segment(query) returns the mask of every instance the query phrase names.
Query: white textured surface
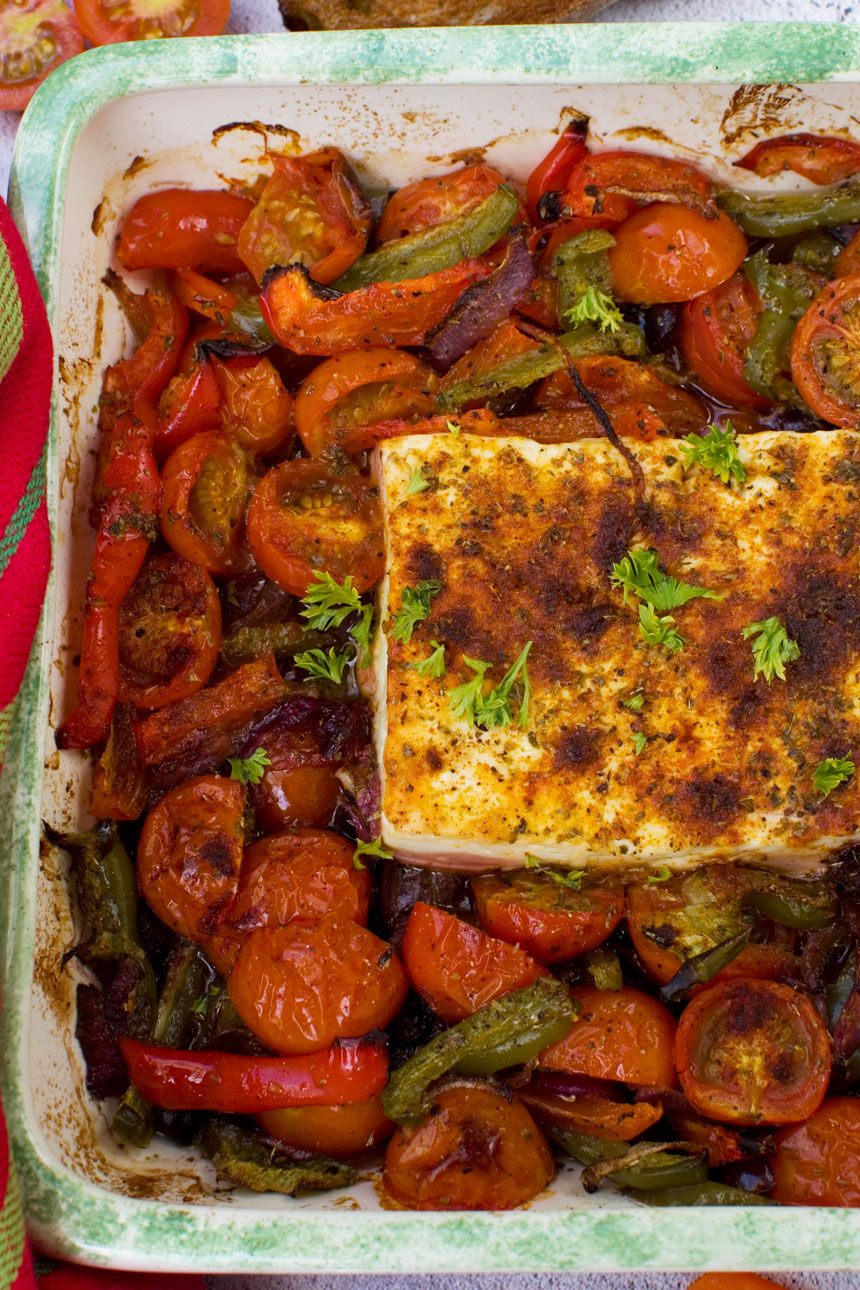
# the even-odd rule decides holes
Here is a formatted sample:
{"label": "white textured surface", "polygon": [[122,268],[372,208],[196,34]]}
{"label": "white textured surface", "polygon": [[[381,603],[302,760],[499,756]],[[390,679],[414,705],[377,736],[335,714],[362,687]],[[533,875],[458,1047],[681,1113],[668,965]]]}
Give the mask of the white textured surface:
{"label": "white textured surface", "polygon": [[[509,1276],[489,1275],[461,1276],[370,1277],[297,1276],[273,1277],[210,1277],[210,1290],[685,1290],[693,1278],[692,1274],[596,1276],[537,1274]],[[711,0],[706,4],[698,0],[619,0],[604,16],[613,22],[670,20],[851,21],[860,18],[860,6],[840,0],[753,0]],[[276,0],[233,0],[228,32],[261,32],[282,30]],[[832,1274],[777,1273],[777,1281],[789,1290],[860,1290],[860,1273],[854,1271]],[[0,192],[5,193],[18,115],[0,111]]]}

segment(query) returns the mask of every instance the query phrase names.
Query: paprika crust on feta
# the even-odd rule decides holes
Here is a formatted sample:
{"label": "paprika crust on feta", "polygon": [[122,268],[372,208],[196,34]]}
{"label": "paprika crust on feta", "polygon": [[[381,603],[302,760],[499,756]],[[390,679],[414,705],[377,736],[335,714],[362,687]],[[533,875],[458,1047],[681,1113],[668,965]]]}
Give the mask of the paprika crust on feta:
{"label": "paprika crust on feta", "polygon": [[[522,866],[529,856],[554,864],[688,867],[732,858],[808,872],[860,829],[860,775],[852,774],[826,794],[814,773],[823,762],[860,754],[860,435],[847,429],[805,434],[762,432],[737,438],[736,471],[724,482],[670,438],[628,445],[642,473],[605,438],[550,445],[519,438],[486,438],[456,433],[389,440],[374,454],[385,518],[386,573],[380,589],[379,629],[368,676],[382,786],[382,840],[404,860],[461,868]],[[645,565],[654,576],[636,588]]]}

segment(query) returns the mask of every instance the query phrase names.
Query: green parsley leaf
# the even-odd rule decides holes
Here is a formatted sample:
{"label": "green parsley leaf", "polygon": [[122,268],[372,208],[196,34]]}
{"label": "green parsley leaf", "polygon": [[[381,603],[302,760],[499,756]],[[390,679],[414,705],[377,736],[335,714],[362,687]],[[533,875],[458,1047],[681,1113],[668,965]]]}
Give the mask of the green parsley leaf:
{"label": "green parsley leaf", "polygon": [[465,719],[472,724],[477,724],[478,706],[481,701],[485,673],[491,668],[490,664],[464,655],[464,663],[476,674],[474,678],[450,690],[448,697],[450,710],[453,716]]}
{"label": "green parsley leaf", "polygon": [[681,450],[685,456],[684,468],[689,469],[694,465],[699,465],[704,469],[709,470],[724,483],[730,485],[733,478],[742,484],[746,478],[746,471],[739,457],[731,422],[727,421],[724,431],[713,423],[704,437],[693,433],[684,437],[680,445]]}
{"label": "green parsley leaf", "polygon": [[640,604],[639,609],[640,633],[647,644],[652,646],[663,645],[672,652],[678,652],[683,649],[685,642],[684,638],[675,630],[675,620],[670,614],[659,618],[649,604]]}
{"label": "green parsley leaf", "polygon": [[302,614],[308,621],[311,627],[321,630],[341,625],[351,612],[361,612],[363,607],[360,596],[354,587],[350,574],[345,577],[343,584],[339,584],[328,572],[315,572],[313,581],[302,600]]}
{"label": "green parsley leaf", "polygon": [[647,736],[642,732],[636,732],[633,736],[634,749],[637,756],[643,751],[647,743]]}
{"label": "green parsley leaf", "polygon": [[693,598],[702,598],[720,600],[724,598],[723,594],[678,580],[660,571],[658,553],[652,550],[637,549],[629,552],[620,562],[613,565],[611,580],[612,585],[623,589],[625,604],[629,602],[629,596],[635,594],[652,606],[657,612],[664,612],[683,605]]}
{"label": "green parsley leaf", "polygon": [[528,720],[531,690],[526,661],[533,642],[529,641],[499,684],[484,696],[483,687],[485,674],[493,665],[464,656],[464,661],[476,674],[475,678],[456,687],[449,692],[449,707],[453,714],[487,730],[508,727],[513,720],[510,698],[511,689],[522,672],[522,694],[519,707],[519,727],[524,727]]}
{"label": "green parsley leaf", "polygon": [[573,325],[591,322],[597,323],[601,332],[607,330],[613,333],[619,330],[623,322],[623,317],[610,296],[594,285],[586,286],[582,295],[573,308],[567,310],[566,317]]}
{"label": "green parsley leaf", "polygon": [[800,657],[800,649],[796,641],[789,638],[786,630],[779,618],[774,615],[764,620],[753,623],[744,628],[742,633],[745,640],[755,636],[752,645],[752,651],[754,663],[754,681],[761,672],[769,684],[775,677],[785,681],[785,664]]}
{"label": "green parsley leaf", "polygon": [[410,665],[420,676],[438,679],[443,675],[445,670],[444,645],[435,640],[431,640],[431,644],[434,648],[431,654],[425,659]]}
{"label": "green parsley leaf", "polygon": [[629,699],[622,701],[622,706],[632,711],[637,713],[641,711],[644,704],[645,698],[643,693],[639,692],[633,694]]}
{"label": "green parsley leaf", "polygon": [[459,436],[462,427],[457,423],[449,419],[445,423],[450,434],[455,437]]}
{"label": "green parsley leaf", "polygon": [[441,581],[434,579],[420,582],[415,588],[404,586],[401,596],[401,607],[393,616],[394,625],[392,633],[393,639],[406,644],[411,638],[415,625],[429,616],[431,598],[441,590]]}
{"label": "green parsley leaf", "polygon": [[327,653],[319,648],[294,655],[294,663],[310,676],[330,681],[336,684],[342,684],[345,672],[351,660],[349,655],[345,653],[338,653],[332,646]]}
{"label": "green parsley leaf", "polygon": [[356,622],[350,629],[350,634],[355,644],[357,653],[357,660],[362,667],[367,666],[370,660],[370,639],[374,616],[374,609],[372,604],[363,604]]}
{"label": "green parsley leaf", "polygon": [[649,884],[661,883],[669,880],[672,876],[672,872],[667,865],[663,865],[653,874],[647,877],[646,882]]}
{"label": "green parsley leaf", "polygon": [[537,871],[549,878],[559,885],[567,886],[574,890],[580,890],[582,880],[585,876],[585,871],[565,870],[553,867],[544,866],[536,856],[526,853],[525,862],[525,868]]}
{"label": "green parsley leaf", "polygon": [[813,783],[817,792],[826,797],[838,786],[852,777],[856,770],[855,764],[849,757],[841,758],[830,758],[823,759],[815,769],[812,776]]}
{"label": "green parsley leaf", "polygon": [[380,836],[370,842],[357,842],[353,855],[353,865],[355,869],[362,869],[367,868],[361,859],[362,855],[378,859],[394,859],[394,853],[382,845]]}
{"label": "green parsley leaf", "polygon": [[230,771],[230,778],[238,781],[243,785],[260,783],[265,772],[265,768],[271,764],[271,760],[263,747],[258,747],[250,757],[245,759],[229,759]]}
{"label": "green parsley leaf", "polygon": [[430,480],[425,476],[423,466],[419,466],[413,470],[406,492],[407,497],[411,496],[424,491],[430,487]]}

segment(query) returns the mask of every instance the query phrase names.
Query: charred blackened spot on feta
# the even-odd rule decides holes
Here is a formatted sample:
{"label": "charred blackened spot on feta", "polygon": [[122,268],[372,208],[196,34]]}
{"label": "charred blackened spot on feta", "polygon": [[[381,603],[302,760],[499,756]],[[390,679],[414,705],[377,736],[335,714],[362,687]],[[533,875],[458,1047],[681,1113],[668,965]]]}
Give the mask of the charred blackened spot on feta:
{"label": "charred blackened spot on feta", "polygon": [[431,746],[427,750],[425,755],[427,764],[431,770],[438,771],[442,768],[443,764],[442,758],[435,747]]}
{"label": "charred blackened spot on feta", "polygon": [[409,571],[413,581],[413,585],[425,581],[444,581],[444,562],[440,554],[428,543],[417,543],[409,553]]}
{"label": "charred blackened spot on feta", "polygon": [[630,500],[624,496],[610,493],[601,509],[590,551],[592,560],[599,570],[607,575],[611,572],[613,565],[621,560],[627,552],[633,535],[635,519],[635,512]]}
{"label": "charred blackened spot on feta", "polygon": [[738,814],[742,795],[740,787],[721,773],[718,773],[711,778],[695,777],[681,787],[678,796],[678,802],[682,810],[692,821],[712,825],[725,825]]}
{"label": "charred blackened spot on feta", "polygon": [[790,571],[780,591],[776,608],[770,611],[780,617],[790,638],[796,641],[800,649],[800,657],[793,662],[790,680],[809,682],[819,688],[825,678],[838,676],[856,655],[857,642],[860,637],[860,585],[853,570],[851,582],[839,581],[832,570],[823,565],[817,568]]}
{"label": "charred blackened spot on feta", "polygon": [[554,756],[554,769],[562,769],[566,767],[580,767],[590,765],[597,761],[599,756],[599,746],[602,732],[589,726],[579,725],[570,729],[564,728]]}

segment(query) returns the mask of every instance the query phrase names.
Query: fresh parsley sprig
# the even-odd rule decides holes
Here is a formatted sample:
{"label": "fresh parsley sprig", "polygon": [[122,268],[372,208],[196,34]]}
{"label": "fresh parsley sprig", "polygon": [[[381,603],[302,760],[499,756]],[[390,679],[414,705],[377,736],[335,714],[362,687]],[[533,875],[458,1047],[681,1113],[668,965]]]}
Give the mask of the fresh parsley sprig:
{"label": "fresh parsley sprig", "polygon": [[764,620],[752,623],[743,629],[743,637],[747,639],[754,638],[751,645],[754,665],[754,682],[761,673],[769,684],[775,677],[785,681],[785,664],[800,658],[800,649],[798,643],[789,637],[785,627],[777,616],[772,616]]}
{"label": "fresh parsley sprig", "polygon": [[330,681],[335,684],[342,684],[346,670],[352,660],[349,654],[338,652],[333,646],[327,653],[319,648],[296,654],[293,663],[311,677]]}
{"label": "fresh parsley sprig", "polygon": [[610,296],[595,285],[588,285],[577,302],[571,309],[566,311],[566,317],[573,325],[591,322],[598,324],[601,332],[608,330],[611,334],[618,331],[624,322],[623,317]]}
{"label": "fresh parsley sprig", "polygon": [[633,712],[637,713],[641,711],[644,705],[645,697],[643,692],[637,690],[629,699],[621,701],[622,706]]}
{"label": "fresh parsley sprig", "polygon": [[409,497],[424,491],[430,488],[431,482],[425,474],[423,466],[418,466],[412,471],[406,491],[406,496]]}
{"label": "fresh parsley sprig", "polygon": [[407,643],[411,638],[415,625],[429,616],[431,600],[441,589],[442,583],[437,578],[420,582],[414,587],[404,586],[401,595],[401,608],[394,613],[392,635],[393,639],[401,643]]}
{"label": "fresh parsley sprig", "polygon": [[821,761],[812,773],[812,780],[816,791],[824,797],[828,797],[833,790],[853,776],[856,770],[855,762],[849,757],[837,758],[829,757]]}
{"label": "fresh parsley sprig", "polygon": [[529,640],[500,683],[485,695],[483,691],[485,676],[493,664],[465,656],[463,661],[476,674],[474,678],[455,687],[448,693],[449,707],[453,715],[485,729],[503,728],[512,724],[511,690],[521,675],[521,696],[519,706],[519,727],[524,727],[528,720],[531,689],[527,668],[527,658],[533,642]]}
{"label": "fresh parsley sprig", "polygon": [[646,883],[651,884],[663,883],[669,880],[672,876],[672,872],[668,866],[662,865],[657,871],[646,878]]}
{"label": "fresh parsley sprig", "polygon": [[441,678],[445,670],[445,645],[431,639],[432,652],[423,660],[411,664],[412,669],[422,677],[436,679]]}
{"label": "fresh parsley sprig", "polygon": [[643,732],[634,732],[633,737],[634,751],[636,756],[640,755],[646,746],[647,742],[647,735]]}
{"label": "fresh parsley sprig", "polygon": [[659,617],[648,603],[639,605],[639,619],[640,633],[647,644],[653,646],[662,645],[672,652],[679,652],[684,648],[685,640],[675,628],[675,619],[670,615]]}
{"label": "fresh parsley sprig", "polygon": [[315,572],[314,579],[302,600],[301,614],[313,628],[323,631],[343,624],[353,613],[357,616],[348,629],[356,649],[356,657],[363,667],[370,658],[370,639],[374,615],[373,605],[362,602],[360,595],[354,586],[350,574],[345,577],[343,583],[339,583],[327,572]]}
{"label": "fresh parsley sprig", "polygon": [[353,868],[358,869],[367,868],[361,857],[366,856],[376,859],[394,859],[394,853],[382,845],[381,836],[369,842],[357,842],[353,855]]}
{"label": "fresh parsley sprig", "polygon": [[230,778],[239,782],[244,785],[251,784],[260,784],[266,769],[272,763],[264,748],[260,746],[246,759],[229,759],[230,771]]}
{"label": "fresh parsley sprig", "polygon": [[659,557],[656,551],[637,549],[628,552],[621,560],[613,565],[611,576],[611,584],[622,589],[625,604],[629,603],[629,597],[634,594],[645,601],[659,614],[681,606],[695,598],[719,600],[724,598],[723,594],[679,580],[668,575],[659,568]]}
{"label": "fresh parsley sprig", "polygon": [[685,457],[684,468],[689,469],[696,464],[711,472],[724,483],[730,486],[733,478],[740,484],[746,480],[746,470],[740,459],[731,422],[727,421],[724,430],[712,423],[704,436],[691,433],[681,441],[680,447]]}
{"label": "fresh parsley sprig", "polygon": [[567,870],[546,866],[534,855],[526,854],[525,859],[525,868],[538,872],[559,885],[566,886],[574,890],[580,890],[582,881],[585,876],[585,871]]}

